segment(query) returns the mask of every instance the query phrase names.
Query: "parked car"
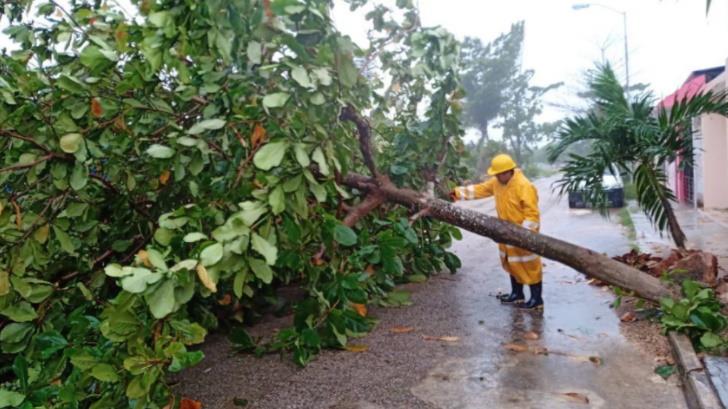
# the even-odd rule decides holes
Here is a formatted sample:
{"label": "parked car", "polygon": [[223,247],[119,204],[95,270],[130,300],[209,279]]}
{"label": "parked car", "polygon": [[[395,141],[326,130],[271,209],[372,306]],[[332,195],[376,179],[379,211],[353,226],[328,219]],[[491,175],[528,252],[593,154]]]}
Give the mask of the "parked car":
{"label": "parked car", "polygon": [[[608,207],[613,208],[620,208],[624,206],[624,186],[621,178],[619,175],[615,176],[611,174],[605,174],[602,178],[602,185],[605,191],[607,198]],[[592,205],[586,201],[585,192],[582,190],[568,191],[568,202],[570,208],[586,208]]]}

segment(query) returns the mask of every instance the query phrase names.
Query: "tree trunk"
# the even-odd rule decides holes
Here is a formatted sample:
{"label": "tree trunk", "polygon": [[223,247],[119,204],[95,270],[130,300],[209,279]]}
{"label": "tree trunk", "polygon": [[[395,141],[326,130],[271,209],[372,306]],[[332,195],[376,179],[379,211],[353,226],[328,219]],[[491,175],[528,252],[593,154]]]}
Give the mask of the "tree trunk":
{"label": "tree trunk", "polygon": [[488,237],[497,242],[519,247],[569,266],[586,275],[625,289],[633,291],[645,299],[657,302],[660,298],[674,296],[673,292],[656,278],[596,252],[549,236],[538,234],[508,222],[467,209],[457,207],[443,200],[432,198],[411,190],[398,188],[385,179],[376,180],[365,176],[350,174],[344,178],[343,183],[350,187],[373,194],[381,195],[388,201],[408,207],[420,214],[424,212],[429,216],[462,228],[482,236]]}
{"label": "tree trunk", "polygon": [[489,138],[488,133],[488,123],[486,120],[479,128],[481,135],[476,146],[477,161],[476,162],[476,171],[484,173],[485,167],[485,159],[482,154],[483,147]]}
{"label": "tree trunk", "polygon": [[676,245],[680,249],[686,249],[686,237],[683,231],[680,226],[671,203],[666,197],[661,198],[661,199],[664,210],[668,220],[668,226],[672,237]]}

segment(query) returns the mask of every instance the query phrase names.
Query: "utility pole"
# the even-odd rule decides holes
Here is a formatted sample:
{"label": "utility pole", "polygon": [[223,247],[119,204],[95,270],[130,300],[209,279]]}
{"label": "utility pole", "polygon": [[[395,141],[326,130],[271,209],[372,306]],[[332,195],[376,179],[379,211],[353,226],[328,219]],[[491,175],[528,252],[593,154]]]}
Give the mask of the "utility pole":
{"label": "utility pole", "polygon": [[572,5],[572,10],[581,10],[589,8],[592,6],[600,7],[608,10],[622,15],[623,19],[624,54],[625,68],[625,91],[628,95],[629,91],[630,80],[629,67],[629,55],[628,40],[627,19],[627,15],[626,11],[619,10],[599,3],[580,3]]}

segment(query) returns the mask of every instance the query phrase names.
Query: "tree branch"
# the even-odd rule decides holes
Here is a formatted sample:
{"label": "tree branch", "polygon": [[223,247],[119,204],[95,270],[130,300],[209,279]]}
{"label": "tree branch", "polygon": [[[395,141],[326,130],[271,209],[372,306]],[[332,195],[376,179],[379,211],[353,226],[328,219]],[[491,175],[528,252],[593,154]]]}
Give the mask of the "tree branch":
{"label": "tree branch", "polygon": [[375,178],[379,179],[379,175],[374,159],[371,146],[371,128],[368,122],[357,113],[353,107],[349,105],[343,108],[340,117],[341,120],[350,121],[355,124],[359,135],[360,148],[365,164]]}
{"label": "tree branch", "polygon": [[111,191],[118,196],[127,197],[127,201],[133,210],[140,214],[150,221],[154,221],[151,215],[143,208],[138,206],[136,202],[122,193],[122,192],[107,180],[100,176],[95,174],[89,176],[101,183],[106,189]]}
{"label": "tree branch", "polygon": [[30,168],[38,164],[46,161],[56,156],[55,154],[51,153],[45,155],[30,163],[13,165],[5,168],[0,168],[0,173],[18,170],[23,169]]}
{"label": "tree branch", "polygon": [[14,131],[0,129],[0,134],[9,137],[25,141],[33,145],[47,153],[50,153],[51,151],[49,148],[41,144],[30,137],[22,135]]}

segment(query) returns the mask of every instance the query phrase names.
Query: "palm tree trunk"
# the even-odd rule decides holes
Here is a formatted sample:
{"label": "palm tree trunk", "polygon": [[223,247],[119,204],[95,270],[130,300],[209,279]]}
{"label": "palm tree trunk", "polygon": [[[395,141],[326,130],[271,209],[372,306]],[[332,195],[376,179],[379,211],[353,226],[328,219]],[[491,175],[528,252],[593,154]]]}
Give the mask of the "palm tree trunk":
{"label": "palm tree trunk", "polygon": [[676,245],[680,249],[686,249],[686,238],[685,234],[681,228],[678,221],[671,203],[666,197],[662,197],[661,199],[664,210],[668,220],[668,226],[672,237]]}

